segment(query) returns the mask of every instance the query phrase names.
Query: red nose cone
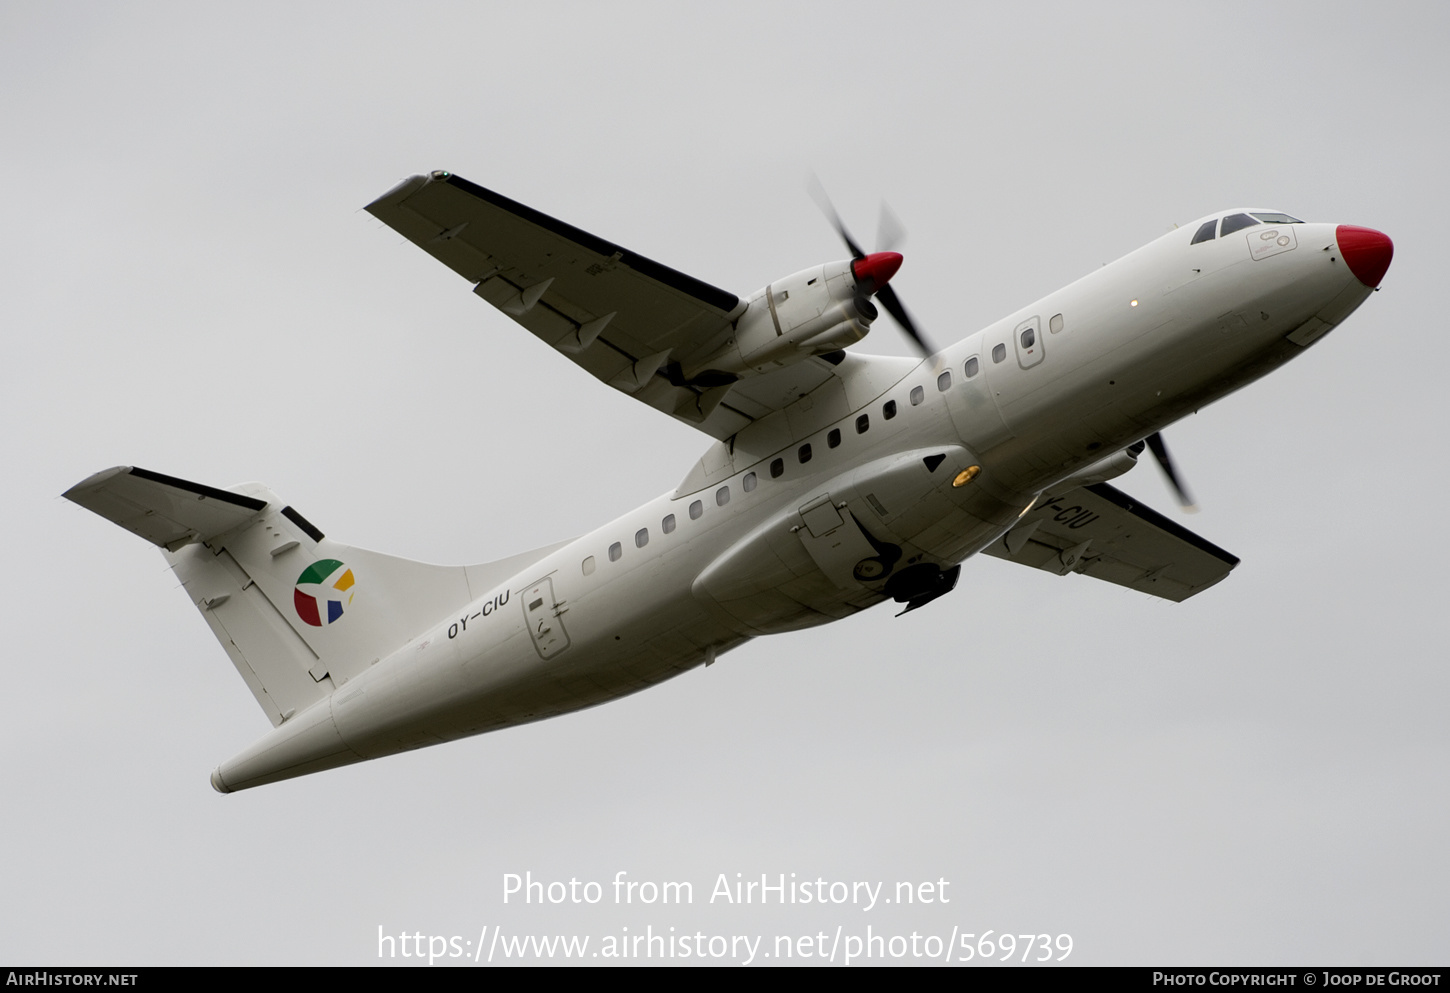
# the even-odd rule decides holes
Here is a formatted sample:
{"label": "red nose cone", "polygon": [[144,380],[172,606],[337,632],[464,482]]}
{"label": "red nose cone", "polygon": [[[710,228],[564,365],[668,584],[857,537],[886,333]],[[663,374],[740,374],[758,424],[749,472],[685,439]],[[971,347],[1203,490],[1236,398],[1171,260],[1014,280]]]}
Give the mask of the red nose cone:
{"label": "red nose cone", "polygon": [[903,255],[893,252],[876,252],[852,262],[852,271],[858,283],[870,283],[870,292],[877,292],[886,285],[899,269],[903,261]]}
{"label": "red nose cone", "polygon": [[1393,254],[1393,242],[1384,234],[1374,229],[1340,224],[1335,231],[1340,252],[1351,271],[1360,282],[1369,287],[1377,287],[1389,267]]}

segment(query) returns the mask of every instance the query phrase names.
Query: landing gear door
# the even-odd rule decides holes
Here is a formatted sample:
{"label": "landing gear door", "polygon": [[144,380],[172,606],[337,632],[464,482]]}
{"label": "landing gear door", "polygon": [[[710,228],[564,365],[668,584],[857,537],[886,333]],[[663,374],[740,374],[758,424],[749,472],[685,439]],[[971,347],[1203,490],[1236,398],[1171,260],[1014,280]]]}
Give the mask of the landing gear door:
{"label": "landing gear door", "polygon": [[864,582],[879,578],[889,571],[889,565],[880,563],[878,551],[865,536],[844,503],[837,508],[828,494],[799,507],[803,525],[797,532],[808,553],[825,575],[840,589],[859,588]]}
{"label": "landing gear door", "polygon": [[1019,365],[1023,368],[1029,368],[1041,362],[1044,356],[1044,345],[1039,318],[1035,316],[1015,327],[1013,338]]}
{"label": "landing gear door", "polygon": [[551,579],[546,578],[526,590],[521,600],[529,633],[541,658],[547,660],[564,651],[569,645],[569,640],[562,621],[562,616],[568,609],[564,602],[555,600]]}

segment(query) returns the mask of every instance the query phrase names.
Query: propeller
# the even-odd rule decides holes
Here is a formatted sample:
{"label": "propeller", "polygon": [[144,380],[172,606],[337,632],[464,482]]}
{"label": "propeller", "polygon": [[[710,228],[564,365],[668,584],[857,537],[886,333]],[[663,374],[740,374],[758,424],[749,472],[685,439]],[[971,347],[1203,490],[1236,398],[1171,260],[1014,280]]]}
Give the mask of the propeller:
{"label": "propeller", "polygon": [[904,226],[900,220],[883,200],[878,223],[877,243],[879,251],[893,251],[905,240],[906,234]]}
{"label": "propeller", "polygon": [[[852,268],[858,279],[870,286],[869,291],[901,328],[923,358],[930,358],[936,351],[910,316],[893,288],[887,283],[900,264],[901,256],[884,248],[869,256],[852,237],[817,177],[812,173],[808,183],[809,192],[843,241],[854,260]],[[899,243],[904,236],[904,228],[883,202],[877,241],[887,246]]]}
{"label": "propeller", "polygon": [[1183,509],[1188,512],[1196,512],[1198,508],[1178,475],[1161,433],[1155,432],[1144,440],[1167,478]]}

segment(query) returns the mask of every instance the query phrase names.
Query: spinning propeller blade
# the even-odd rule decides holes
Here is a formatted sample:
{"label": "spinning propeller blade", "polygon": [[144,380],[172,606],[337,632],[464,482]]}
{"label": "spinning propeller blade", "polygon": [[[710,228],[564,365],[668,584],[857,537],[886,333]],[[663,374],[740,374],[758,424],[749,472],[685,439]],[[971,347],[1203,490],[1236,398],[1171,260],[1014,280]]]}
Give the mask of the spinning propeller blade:
{"label": "spinning propeller blade", "polygon": [[[901,328],[923,358],[930,358],[936,351],[908,313],[894,290],[887,283],[900,264],[901,256],[884,248],[870,255],[864,252],[848,231],[818,178],[812,174],[807,184],[809,192],[859,265],[853,264],[853,271],[859,279],[867,277],[864,281],[876,298]],[[881,218],[878,230],[878,240],[884,246],[898,244],[904,236],[904,228],[883,201]]]}
{"label": "spinning propeller blade", "polygon": [[1197,512],[1197,507],[1177,473],[1161,434],[1156,432],[1145,439],[1147,445],[1163,471],[1184,510],[1190,512]]}

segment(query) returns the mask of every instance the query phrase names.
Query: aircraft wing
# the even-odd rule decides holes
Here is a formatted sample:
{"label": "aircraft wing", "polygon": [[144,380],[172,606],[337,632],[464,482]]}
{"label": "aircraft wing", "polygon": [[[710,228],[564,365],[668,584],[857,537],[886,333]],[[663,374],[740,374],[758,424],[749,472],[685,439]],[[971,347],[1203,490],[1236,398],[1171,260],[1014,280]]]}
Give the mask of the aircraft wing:
{"label": "aircraft wing", "polygon": [[769,375],[712,387],[683,384],[671,364],[705,346],[728,338],[745,305],[737,296],[658,263],[451,174],[438,172],[406,180],[365,209],[473,284],[474,292],[540,339],[605,383],[720,440],[832,377],[832,363],[815,357]]}
{"label": "aircraft wing", "polygon": [[1221,580],[1238,564],[1239,559],[1110,485],[1099,483],[1070,491],[1063,496],[1045,496],[1017,525],[983,551],[989,555],[1063,575],[1076,572],[1180,603]]}

